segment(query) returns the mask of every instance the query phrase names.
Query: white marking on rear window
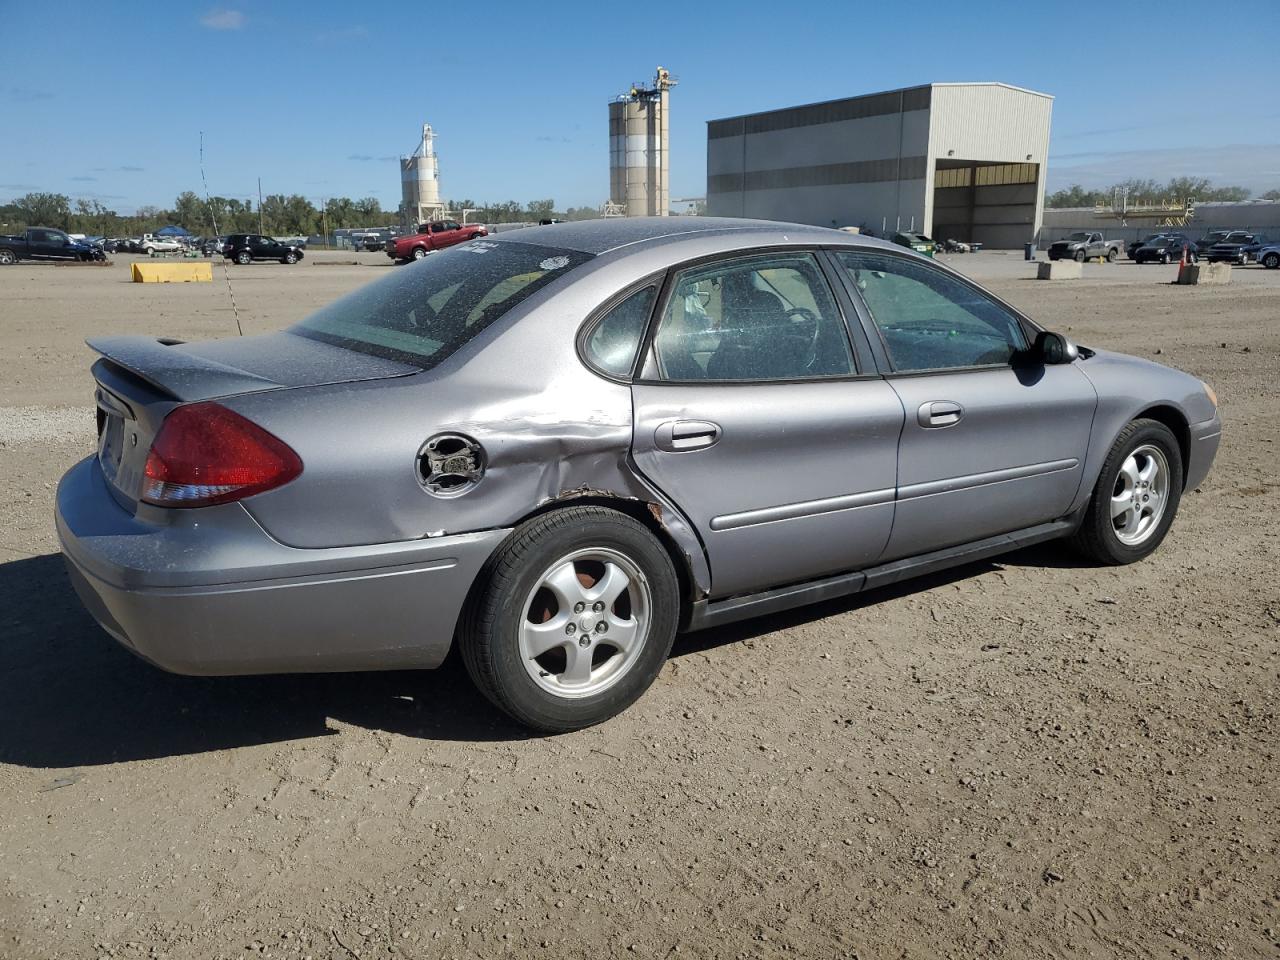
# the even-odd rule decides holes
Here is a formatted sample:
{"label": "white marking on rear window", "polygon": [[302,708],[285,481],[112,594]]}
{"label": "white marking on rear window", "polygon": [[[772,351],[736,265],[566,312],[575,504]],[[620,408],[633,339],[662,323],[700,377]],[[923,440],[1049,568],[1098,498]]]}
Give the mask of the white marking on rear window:
{"label": "white marking on rear window", "polygon": [[569,264],[569,258],[565,256],[556,256],[542,260],[539,264],[539,268],[545,271],[549,271],[563,268]]}

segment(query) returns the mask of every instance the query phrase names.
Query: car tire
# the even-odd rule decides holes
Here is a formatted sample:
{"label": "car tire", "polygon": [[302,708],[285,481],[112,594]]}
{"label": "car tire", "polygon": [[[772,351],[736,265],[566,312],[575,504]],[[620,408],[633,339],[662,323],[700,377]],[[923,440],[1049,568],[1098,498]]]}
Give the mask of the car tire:
{"label": "car tire", "polygon": [[235,255],[234,259],[237,264],[242,265],[249,265],[252,261],[252,255],[247,251],[241,251]]}
{"label": "car tire", "polygon": [[18,257],[13,251],[5,248],[0,248],[0,265],[12,265],[18,263]]}
{"label": "car tire", "polygon": [[[1280,267],[1280,254],[1272,252],[1266,255],[1261,261],[1263,266],[1268,269],[1275,269]],[[0,251],[0,258],[3,254],[3,251]]]}
{"label": "car tire", "polygon": [[143,247],[143,253],[149,256],[154,256],[155,248],[150,246]]}
{"label": "car tire", "polygon": [[1160,261],[1163,265],[1167,265],[1171,263],[1171,256],[1167,253],[1161,255],[1161,259]]}
{"label": "car tire", "polygon": [[298,261],[297,255],[292,252],[288,252],[282,260],[282,263],[287,264],[296,264]]}
{"label": "car tire", "polygon": [[412,260],[420,260],[425,258],[428,252],[422,247],[415,247],[412,252]]}
{"label": "car tire", "polygon": [[1117,260],[1119,255],[1116,249],[1113,248],[1108,251],[1106,256],[1107,262],[1111,263],[1115,263]]}
{"label": "car tire", "polygon": [[1156,420],[1138,419],[1128,424],[1115,440],[1103,465],[1081,523],[1072,540],[1077,550],[1098,563],[1110,565],[1129,564],[1145,558],[1161,544],[1175,517],[1182,493],[1183,463],[1178,441],[1168,427]]}
{"label": "car tire", "polygon": [[[619,512],[593,505],[553,511],[520,524],[496,551],[478,577],[463,614],[458,639],[463,661],[475,685],[491,702],[521,724],[546,733],[566,732],[597,724],[627,709],[654,682],[669,654],[679,620],[680,592],[672,559],[654,534],[639,522]],[[610,641],[627,637],[629,646],[616,646]]]}
{"label": "car tire", "polygon": [[1074,259],[1078,262],[1082,263],[1085,262],[1087,258],[1087,254],[1085,250],[1077,250],[1074,255]]}

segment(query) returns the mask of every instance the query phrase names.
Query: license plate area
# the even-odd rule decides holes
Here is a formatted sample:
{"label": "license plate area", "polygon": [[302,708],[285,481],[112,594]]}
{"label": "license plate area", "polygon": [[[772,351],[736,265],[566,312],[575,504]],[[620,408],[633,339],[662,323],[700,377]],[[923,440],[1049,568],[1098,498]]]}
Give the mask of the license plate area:
{"label": "license plate area", "polygon": [[126,436],[136,436],[136,420],[128,406],[122,400],[99,386],[95,392],[95,401],[97,408],[98,438],[98,459],[104,474],[108,481],[117,486],[121,463],[124,457]]}

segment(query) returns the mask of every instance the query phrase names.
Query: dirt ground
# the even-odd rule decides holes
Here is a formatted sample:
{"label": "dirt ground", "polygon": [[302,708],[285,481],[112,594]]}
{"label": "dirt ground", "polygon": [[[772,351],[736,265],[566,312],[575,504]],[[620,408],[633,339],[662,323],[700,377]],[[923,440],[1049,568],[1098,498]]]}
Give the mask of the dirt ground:
{"label": "dirt ground", "polygon": [[[0,957],[652,957],[1011,958],[1280,957],[1280,655],[1280,271],[1238,270],[1229,288],[1169,287],[1172,268],[1098,265],[1081,282],[1036,283],[1020,257],[990,253],[952,259],[1046,324],[1084,343],[1153,357],[1207,379],[1221,396],[1225,440],[1210,480],[1186,496],[1170,538],[1149,561],[1117,570],[1088,567],[1051,545],[858,597],[682,638],[657,683],[629,713],[585,733],[530,739],[473,692],[463,671],[202,680],[165,675],[118,648],[79,607],[58,558],[50,513],[57,477],[93,444],[89,334],[142,333],[190,338],[234,335],[235,323],[220,265],[213,285],[130,285],[127,257],[106,268],[23,265],[0,272]],[[233,268],[235,298],[246,333],[274,330],[390,268],[381,255],[313,256],[300,265]]]}

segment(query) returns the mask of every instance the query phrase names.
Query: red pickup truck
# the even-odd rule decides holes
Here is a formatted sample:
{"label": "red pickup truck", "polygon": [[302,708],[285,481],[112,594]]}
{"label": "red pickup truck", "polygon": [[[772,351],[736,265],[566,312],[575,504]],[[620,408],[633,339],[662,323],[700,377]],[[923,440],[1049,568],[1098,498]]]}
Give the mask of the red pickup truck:
{"label": "red pickup truck", "polygon": [[417,234],[389,238],[385,245],[385,251],[389,257],[398,263],[422,259],[427,253],[467,241],[479,236],[488,236],[488,230],[482,225],[461,225],[454,221],[438,221],[419,225]]}

